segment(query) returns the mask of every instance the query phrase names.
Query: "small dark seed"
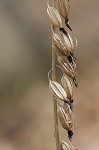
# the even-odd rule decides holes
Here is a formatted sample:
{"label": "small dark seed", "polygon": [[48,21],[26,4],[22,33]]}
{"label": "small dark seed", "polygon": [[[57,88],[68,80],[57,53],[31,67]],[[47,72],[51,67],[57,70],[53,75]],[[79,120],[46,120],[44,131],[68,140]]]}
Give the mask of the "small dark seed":
{"label": "small dark seed", "polygon": [[73,103],[74,100],[70,100],[70,103]]}
{"label": "small dark seed", "polygon": [[78,84],[75,77],[73,80],[73,81],[76,87],[78,87]]}
{"label": "small dark seed", "polygon": [[69,130],[68,133],[68,138],[71,139],[73,135],[73,131],[71,130]]}
{"label": "small dark seed", "polygon": [[73,65],[73,60],[71,55],[70,55],[66,57],[68,58],[68,59],[71,64]]}
{"label": "small dark seed", "polygon": [[62,27],[63,28],[58,29],[66,35],[68,35],[67,31]]}

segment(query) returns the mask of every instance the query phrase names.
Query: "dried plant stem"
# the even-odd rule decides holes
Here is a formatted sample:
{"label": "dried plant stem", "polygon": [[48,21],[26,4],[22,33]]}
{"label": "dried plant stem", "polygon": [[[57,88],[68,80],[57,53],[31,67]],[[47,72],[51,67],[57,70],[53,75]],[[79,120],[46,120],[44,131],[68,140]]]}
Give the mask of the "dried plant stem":
{"label": "dried plant stem", "polygon": [[[56,145],[56,150],[59,150],[60,146],[59,133],[58,121],[57,108],[57,103],[56,98],[53,94],[53,101],[54,113],[54,117],[55,131]],[[56,78],[56,71],[55,67],[56,63],[56,58],[55,47],[53,42],[53,38],[52,40],[52,80],[54,80],[55,82]],[[52,0],[52,3],[53,7],[57,8],[56,7],[56,0]],[[56,30],[54,29],[56,28],[52,27],[54,31]]]}

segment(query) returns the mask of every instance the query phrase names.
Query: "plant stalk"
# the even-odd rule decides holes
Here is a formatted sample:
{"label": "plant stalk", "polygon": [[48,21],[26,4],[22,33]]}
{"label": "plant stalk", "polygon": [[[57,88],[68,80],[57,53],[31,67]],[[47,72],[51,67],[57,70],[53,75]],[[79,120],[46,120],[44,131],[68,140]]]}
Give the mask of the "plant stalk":
{"label": "plant stalk", "polygon": [[[57,103],[56,99],[57,99],[53,94],[53,101],[54,113],[54,117],[55,131],[56,145],[56,150],[59,150],[60,148],[59,132],[58,121],[57,108]],[[56,63],[56,58],[55,47],[53,43],[53,38],[52,41],[52,80],[55,81],[56,79],[56,71],[55,67]],[[52,5],[55,9],[56,7],[56,0],[52,0]],[[54,31],[56,30],[54,29],[56,28],[52,27]]]}

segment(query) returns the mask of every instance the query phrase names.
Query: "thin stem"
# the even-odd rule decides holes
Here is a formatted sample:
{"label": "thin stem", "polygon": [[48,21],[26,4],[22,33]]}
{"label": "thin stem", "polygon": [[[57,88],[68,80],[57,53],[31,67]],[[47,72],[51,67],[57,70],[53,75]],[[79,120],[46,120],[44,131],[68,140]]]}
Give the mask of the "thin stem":
{"label": "thin stem", "polygon": [[57,97],[53,96],[53,100],[54,112],[54,119],[55,127],[55,131],[56,145],[56,149],[59,150],[60,148],[59,134],[58,122],[57,111],[57,103],[56,98]]}
{"label": "thin stem", "polygon": [[[58,122],[57,109],[57,103],[56,98],[53,94],[53,102],[54,112],[54,116],[55,130],[56,146],[56,149],[59,150],[60,148],[59,132]],[[52,41],[52,80],[54,80],[55,82],[56,78],[56,68],[55,70],[56,60],[55,47],[53,43],[53,38]],[[53,7],[57,8],[56,7],[56,0],[52,0],[52,3]],[[52,27],[54,31],[56,30],[54,29],[56,28]]]}

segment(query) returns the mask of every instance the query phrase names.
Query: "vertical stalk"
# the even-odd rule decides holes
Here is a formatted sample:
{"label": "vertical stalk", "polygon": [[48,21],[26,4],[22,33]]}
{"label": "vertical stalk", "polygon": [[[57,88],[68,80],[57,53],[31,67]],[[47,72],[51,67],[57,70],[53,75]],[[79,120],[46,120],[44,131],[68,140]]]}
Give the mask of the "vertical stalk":
{"label": "vertical stalk", "polygon": [[[59,136],[58,120],[57,111],[57,103],[56,98],[53,94],[53,101],[54,113],[54,117],[55,131],[56,145],[56,150],[59,150],[60,145]],[[54,80],[55,82],[56,78],[56,71],[55,67],[56,63],[56,58],[55,47],[53,43],[53,38],[52,40],[52,80]],[[56,7],[56,0],[52,0],[52,3],[53,7],[57,8]],[[52,27],[54,31],[56,30],[54,29],[56,28]]]}

